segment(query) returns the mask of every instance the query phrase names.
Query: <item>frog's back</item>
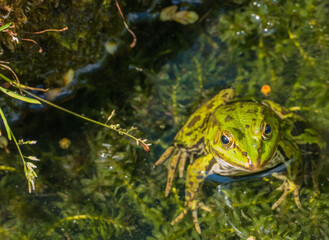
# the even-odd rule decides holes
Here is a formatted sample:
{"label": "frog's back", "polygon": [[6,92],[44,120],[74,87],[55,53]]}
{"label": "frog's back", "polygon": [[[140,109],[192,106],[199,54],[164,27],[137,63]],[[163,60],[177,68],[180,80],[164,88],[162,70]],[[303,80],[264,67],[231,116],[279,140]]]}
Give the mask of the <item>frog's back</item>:
{"label": "frog's back", "polygon": [[174,140],[176,147],[190,149],[199,148],[200,144],[203,144],[203,130],[205,126],[205,123],[212,112],[213,113],[218,108],[223,105],[224,105],[232,100],[235,94],[234,89],[226,89],[221,91],[214,97],[203,105],[192,114],[186,123],[183,127],[177,134]]}

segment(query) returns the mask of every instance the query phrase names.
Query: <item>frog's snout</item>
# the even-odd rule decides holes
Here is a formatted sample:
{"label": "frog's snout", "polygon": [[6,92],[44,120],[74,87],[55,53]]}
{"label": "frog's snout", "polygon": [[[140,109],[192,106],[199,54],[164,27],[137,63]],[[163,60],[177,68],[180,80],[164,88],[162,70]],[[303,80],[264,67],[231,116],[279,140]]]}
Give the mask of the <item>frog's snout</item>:
{"label": "frog's snout", "polygon": [[252,161],[248,155],[247,154],[243,154],[245,155],[246,158],[247,156],[248,162],[248,167],[247,167],[249,171],[253,172],[257,172],[263,170],[263,166],[260,164],[260,160],[258,157],[256,161]]}
{"label": "frog's snout", "polygon": [[252,172],[257,172],[263,170],[263,166],[256,164],[258,165],[249,164],[249,170]]}

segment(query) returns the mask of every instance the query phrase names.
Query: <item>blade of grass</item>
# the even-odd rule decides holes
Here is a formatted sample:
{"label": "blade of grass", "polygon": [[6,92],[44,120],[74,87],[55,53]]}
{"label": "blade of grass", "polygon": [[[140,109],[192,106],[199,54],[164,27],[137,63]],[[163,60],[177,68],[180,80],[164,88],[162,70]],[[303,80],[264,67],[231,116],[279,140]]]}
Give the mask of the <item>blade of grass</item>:
{"label": "blade of grass", "polygon": [[0,87],[0,91],[1,91],[6,94],[9,95],[9,96],[22,101],[34,104],[41,104],[41,102],[35,99],[29,98],[18,94],[10,90]]}
{"label": "blade of grass", "polygon": [[7,131],[8,139],[11,140],[11,131],[9,125],[5,116],[1,108],[0,109],[0,114],[4,124],[6,131]]}
{"label": "blade of grass", "polygon": [[[8,78],[4,75],[0,73],[0,77],[9,83],[13,85],[13,86],[21,89],[22,88],[32,90],[43,91],[47,91],[48,89],[37,88],[33,88],[22,84],[18,82],[18,78],[16,78],[17,82],[14,81]],[[5,65],[1,64],[0,63],[0,67],[6,68],[7,70],[12,71],[13,74],[15,74],[11,69],[11,68]]]}
{"label": "blade of grass", "polygon": [[3,171],[12,171],[12,172],[16,171],[16,169],[12,167],[3,165],[0,165],[0,170]]}

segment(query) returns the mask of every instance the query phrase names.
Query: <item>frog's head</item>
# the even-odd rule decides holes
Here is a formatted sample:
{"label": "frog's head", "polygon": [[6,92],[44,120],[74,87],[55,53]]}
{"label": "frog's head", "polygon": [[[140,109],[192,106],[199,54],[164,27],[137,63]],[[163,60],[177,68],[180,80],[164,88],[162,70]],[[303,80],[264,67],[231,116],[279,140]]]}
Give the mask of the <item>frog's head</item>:
{"label": "frog's head", "polygon": [[263,170],[273,164],[273,156],[277,149],[280,138],[280,121],[275,113],[269,108],[260,104],[252,102],[236,102],[221,107],[212,114],[209,119],[209,127],[205,137],[206,143],[209,149],[217,160],[224,161],[242,172],[255,172]]}

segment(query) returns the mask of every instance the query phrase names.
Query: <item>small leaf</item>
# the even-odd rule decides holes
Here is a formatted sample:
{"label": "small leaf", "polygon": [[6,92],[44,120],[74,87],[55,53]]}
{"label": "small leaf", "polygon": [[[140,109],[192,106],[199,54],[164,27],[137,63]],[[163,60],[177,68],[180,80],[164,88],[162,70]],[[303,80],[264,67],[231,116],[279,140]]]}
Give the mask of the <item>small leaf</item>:
{"label": "small leaf", "polygon": [[8,26],[9,28],[12,23],[7,23],[7,24],[1,27],[0,28],[0,32],[8,28]]}
{"label": "small leaf", "polygon": [[163,21],[168,21],[172,20],[173,17],[177,11],[178,8],[177,5],[174,5],[167,7],[161,10],[160,16],[160,20]]}
{"label": "small leaf", "polygon": [[141,142],[141,146],[143,147],[146,152],[150,151],[149,145],[148,145],[143,142]]}
{"label": "small leaf", "polygon": [[0,91],[1,91],[6,94],[10,96],[11,97],[15,98],[22,101],[34,104],[41,104],[41,102],[35,99],[34,99],[20,95],[14,92],[4,88],[0,87]]}
{"label": "small leaf", "polygon": [[176,15],[173,16],[173,20],[179,23],[184,25],[191,24],[195,23],[199,18],[198,14],[196,12],[192,11],[180,11],[174,14]]}
{"label": "small leaf", "polygon": [[110,115],[107,119],[108,120],[104,123],[107,124],[109,122],[114,115],[115,114],[115,110],[114,108]]}
{"label": "small leaf", "polygon": [[24,157],[33,161],[40,161],[40,159],[39,159],[34,156],[26,156],[28,157]]}

